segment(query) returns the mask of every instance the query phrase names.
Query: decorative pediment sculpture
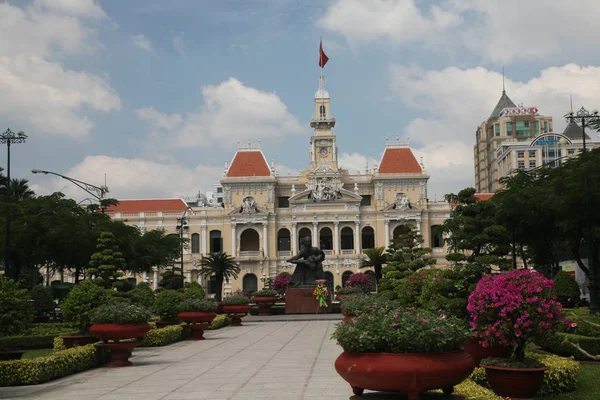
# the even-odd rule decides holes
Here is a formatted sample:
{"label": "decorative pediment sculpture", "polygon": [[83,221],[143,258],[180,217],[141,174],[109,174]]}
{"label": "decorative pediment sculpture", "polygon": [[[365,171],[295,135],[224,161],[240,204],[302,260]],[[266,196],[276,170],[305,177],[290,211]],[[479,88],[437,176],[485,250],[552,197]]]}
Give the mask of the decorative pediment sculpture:
{"label": "decorative pediment sculpture", "polygon": [[400,192],[396,194],[395,210],[408,210],[412,208],[412,207],[408,198],[405,193],[401,192]]}
{"label": "decorative pediment sculpture", "polygon": [[256,202],[254,198],[250,196],[248,196],[243,199],[242,204],[240,211],[242,213],[249,214],[258,212]]}
{"label": "decorative pediment sculpture", "polygon": [[343,197],[340,191],[341,185],[330,177],[319,177],[318,177],[306,187],[310,190],[309,199],[315,202],[328,201],[340,199]]}

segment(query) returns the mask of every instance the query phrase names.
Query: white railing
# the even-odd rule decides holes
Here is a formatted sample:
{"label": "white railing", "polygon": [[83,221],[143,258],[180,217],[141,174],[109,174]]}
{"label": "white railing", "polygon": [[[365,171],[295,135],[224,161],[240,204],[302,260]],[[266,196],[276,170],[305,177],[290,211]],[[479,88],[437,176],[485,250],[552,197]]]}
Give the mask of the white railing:
{"label": "white railing", "polygon": [[437,248],[432,248],[432,252],[435,253],[443,253],[444,251],[445,250],[441,247],[435,247]]}
{"label": "white railing", "polygon": [[321,250],[323,251],[325,255],[333,255],[333,250]]}
{"label": "white railing", "polygon": [[355,253],[354,249],[342,249],[341,252],[342,255],[350,255]]}
{"label": "white railing", "polygon": [[278,256],[289,256],[291,255],[291,251],[278,251]]}
{"label": "white railing", "polygon": [[240,251],[239,254],[240,257],[256,257],[261,255],[260,253],[262,252],[258,251]]}

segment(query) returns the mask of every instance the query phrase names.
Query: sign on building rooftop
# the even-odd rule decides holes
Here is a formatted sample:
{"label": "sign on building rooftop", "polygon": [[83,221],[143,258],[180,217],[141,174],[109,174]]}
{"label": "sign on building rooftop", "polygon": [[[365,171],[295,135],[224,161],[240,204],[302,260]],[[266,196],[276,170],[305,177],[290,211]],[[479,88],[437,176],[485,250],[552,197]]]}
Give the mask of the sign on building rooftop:
{"label": "sign on building rooftop", "polygon": [[501,111],[500,116],[508,116],[529,115],[534,115],[538,113],[538,108],[534,107],[515,107],[511,108],[505,108]]}

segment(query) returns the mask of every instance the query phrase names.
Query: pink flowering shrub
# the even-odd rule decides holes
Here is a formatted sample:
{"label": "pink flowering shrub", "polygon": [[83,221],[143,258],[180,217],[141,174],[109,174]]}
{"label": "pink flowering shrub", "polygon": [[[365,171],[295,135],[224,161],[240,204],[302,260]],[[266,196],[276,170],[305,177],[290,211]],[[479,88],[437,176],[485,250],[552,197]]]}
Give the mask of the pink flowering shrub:
{"label": "pink flowering shrub", "polygon": [[373,288],[374,283],[372,278],[369,275],[361,273],[356,273],[351,275],[348,279],[346,283],[346,287],[357,288],[361,290],[365,293],[370,292]]}
{"label": "pink flowering shrub", "polygon": [[521,362],[524,358],[524,349],[527,342],[530,338],[544,333],[551,329],[564,320],[561,309],[561,304],[554,300],[556,296],[552,294],[553,284],[552,280],[546,279],[542,274],[526,270],[516,270],[508,273],[483,277],[469,297],[467,309],[471,317],[470,326],[475,329],[475,336],[484,347],[499,345],[504,346],[516,346],[515,354]]}
{"label": "pink flowering shrub", "polygon": [[288,275],[284,274],[281,274],[275,278],[271,284],[271,288],[276,291],[280,294],[284,294],[288,287],[289,287],[289,282],[291,277],[288,273]]}

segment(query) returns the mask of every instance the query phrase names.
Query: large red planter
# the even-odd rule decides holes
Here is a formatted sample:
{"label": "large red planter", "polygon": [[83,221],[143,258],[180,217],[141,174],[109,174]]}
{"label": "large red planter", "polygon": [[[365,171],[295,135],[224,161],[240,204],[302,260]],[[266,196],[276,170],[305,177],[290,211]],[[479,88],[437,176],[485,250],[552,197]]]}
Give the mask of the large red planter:
{"label": "large red planter", "polygon": [[491,357],[496,358],[509,358],[513,351],[513,347],[506,347],[498,346],[484,347],[480,344],[478,339],[472,337],[464,346],[464,350],[471,355],[474,360],[476,365],[478,366],[482,359]]}
{"label": "large red planter", "polygon": [[187,323],[190,327],[192,332],[191,336],[191,340],[204,340],[203,332],[210,327],[210,323],[213,321],[217,314],[213,312],[182,312],[177,315],[177,318]]}
{"label": "large red planter", "polygon": [[471,374],[475,367],[474,361],[469,354],[461,350],[447,352],[431,353],[393,354],[389,353],[353,353],[343,352],[335,362],[335,368],[339,375],[351,385],[355,395],[362,395],[364,389],[389,392],[400,392],[408,395],[408,400],[419,400],[420,394],[428,390],[437,389],[442,389],[446,395],[452,394],[454,386],[466,379]]}
{"label": "large red planter", "polygon": [[133,348],[137,347],[141,342],[136,341],[136,342],[105,343],[96,343],[95,347],[105,349],[110,351],[110,357],[106,365],[108,367],[118,367],[131,366],[132,362],[128,360],[131,355]]}
{"label": "large red planter", "polygon": [[179,321],[158,321],[154,324],[156,324],[156,328],[160,329],[163,328],[170,326],[176,325],[180,325],[182,323]]}
{"label": "large red planter", "polygon": [[495,393],[500,396],[505,398],[522,399],[531,399],[535,398],[537,392],[540,388],[542,384],[545,371],[549,369],[548,367],[536,368],[516,368],[489,366],[485,366],[487,380]]}
{"label": "large red planter", "polygon": [[232,326],[242,326],[241,319],[247,315],[251,307],[248,305],[223,305],[223,310],[232,320]]}
{"label": "large red planter", "polygon": [[112,324],[105,323],[93,324],[90,328],[90,333],[105,342],[111,341],[118,342],[123,339],[142,338],[150,329],[150,325],[144,321],[140,323]]}
{"label": "large red planter", "polygon": [[251,301],[257,304],[258,304],[260,310],[258,315],[261,316],[267,316],[271,315],[270,310],[272,305],[277,301],[277,297],[273,296],[259,296],[257,297],[253,297],[252,296]]}

